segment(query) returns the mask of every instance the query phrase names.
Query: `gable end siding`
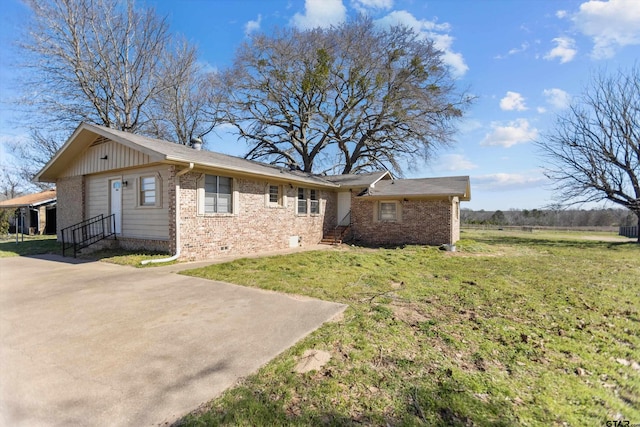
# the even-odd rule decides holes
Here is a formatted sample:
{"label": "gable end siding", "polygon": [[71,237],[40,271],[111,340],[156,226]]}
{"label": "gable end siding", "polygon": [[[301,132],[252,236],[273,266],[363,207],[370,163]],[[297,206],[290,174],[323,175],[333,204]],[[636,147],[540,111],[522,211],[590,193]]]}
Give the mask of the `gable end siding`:
{"label": "gable end siding", "polygon": [[105,172],[111,170],[115,170],[146,165],[151,163],[149,155],[130,148],[111,140],[106,141],[96,144],[90,146],[82,155],[75,159],[62,175],[63,177],[78,176]]}

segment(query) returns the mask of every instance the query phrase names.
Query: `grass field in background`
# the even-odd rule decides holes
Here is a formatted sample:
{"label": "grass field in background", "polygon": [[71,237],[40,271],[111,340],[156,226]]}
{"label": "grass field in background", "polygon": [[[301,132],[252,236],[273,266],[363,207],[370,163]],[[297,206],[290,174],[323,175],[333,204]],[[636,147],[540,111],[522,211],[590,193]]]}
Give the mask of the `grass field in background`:
{"label": "grass field in background", "polygon": [[[598,426],[614,419],[640,422],[640,245],[620,239],[619,243],[592,239],[619,240],[612,234],[586,236],[582,233],[466,231],[455,252],[444,252],[432,247],[411,246],[393,249],[373,249],[343,246],[339,249],[257,259],[244,259],[190,271],[190,275],[349,304],[342,321],[328,323],[195,414],[183,419],[185,425],[434,425],[484,426],[517,425]],[[327,350],[333,358],[322,369],[303,374],[294,373],[295,360],[307,349]]]}

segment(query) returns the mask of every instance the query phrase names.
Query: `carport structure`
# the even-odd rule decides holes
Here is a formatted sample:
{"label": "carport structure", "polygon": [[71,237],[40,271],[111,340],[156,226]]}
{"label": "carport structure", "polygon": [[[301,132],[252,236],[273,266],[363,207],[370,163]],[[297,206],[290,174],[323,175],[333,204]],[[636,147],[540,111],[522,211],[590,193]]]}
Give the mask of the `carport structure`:
{"label": "carport structure", "polygon": [[15,209],[14,222],[15,230],[16,234],[21,232],[25,234],[56,234],[56,212],[57,196],[55,188],[37,193],[21,196],[0,202],[0,209]]}

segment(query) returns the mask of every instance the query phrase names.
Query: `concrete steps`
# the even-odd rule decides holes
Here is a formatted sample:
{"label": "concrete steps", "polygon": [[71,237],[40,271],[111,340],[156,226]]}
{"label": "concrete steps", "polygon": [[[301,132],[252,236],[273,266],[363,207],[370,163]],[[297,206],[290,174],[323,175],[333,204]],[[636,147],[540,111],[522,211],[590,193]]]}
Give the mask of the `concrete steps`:
{"label": "concrete steps", "polygon": [[325,234],[320,242],[321,244],[336,245],[342,244],[345,236],[349,230],[350,226],[339,226],[334,229],[332,233]]}

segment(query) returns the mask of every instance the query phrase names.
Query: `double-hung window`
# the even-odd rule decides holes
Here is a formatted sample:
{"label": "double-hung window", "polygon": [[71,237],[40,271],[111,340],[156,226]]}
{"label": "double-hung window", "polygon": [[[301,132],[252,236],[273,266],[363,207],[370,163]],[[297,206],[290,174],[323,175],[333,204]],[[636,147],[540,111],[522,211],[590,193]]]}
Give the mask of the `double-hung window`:
{"label": "double-hung window", "polygon": [[284,206],[284,197],[283,186],[279,185],[269,184],[267,187],[267,207],[280,207]]}
{"label": "double-hung window", "polygon": [[307,207],[306,190],[303,188],[298,188],[297,207],[297,213],[300,214],[307,214]]}
{"label": "double-hung window", "polygon": [[232,178],[212,175],[205,175],[204,186],[204,213],[232,213],[233,195],[233,182]]}
{"label": "double-hung window", "polygon": [[138,183],[138,206],[147,207],[160,206],[160,180],[158,176],[140,176]]}
{"label": "double-hung window", "polygon": [[309,195],[310,203],[310,213],[313,214],[318,214],[320,213],[318,196],[317,191],[317,190],[312,189],[309,191],[310,197]]}
{"label": "double-hung window", "polygon": [[378,217],[380,221],[397,221],[397,202],[380,202],[379,205],[379,217]]}

